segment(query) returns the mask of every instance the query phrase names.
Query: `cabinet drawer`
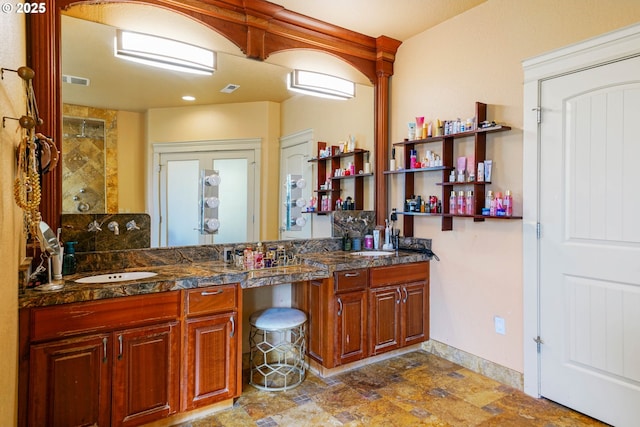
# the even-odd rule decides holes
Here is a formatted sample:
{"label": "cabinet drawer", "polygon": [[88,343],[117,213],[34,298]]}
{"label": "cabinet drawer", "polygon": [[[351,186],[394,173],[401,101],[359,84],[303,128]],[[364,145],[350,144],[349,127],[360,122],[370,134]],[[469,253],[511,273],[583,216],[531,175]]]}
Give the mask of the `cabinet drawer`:
{"label": "cabinet drawer", "polygon": [[370,273],[371,287],[378,287],[403,283],[408,283],[418,281],[428,281],[429,275],[429,262],[418,262],[420,263],[415,263],[395,265],[380,267],[374,267],[370,269]]}
{"label": "cabinet drawer", "polygon": [[61,338],[82,334],[108,331],[176,319],[180,317],[180,295],[178,291],[115,298],[86,302],[73,303],[32,309],[30,326],[31,330],[31,341],[38,341]]}
{"label": "cabinet drawer", "polygon": [[236,285],[222,285],[205,288],[194,289],[187,291],[186,301],[187,307],[187,316],[195,316],[235,310],[237,308]]}
{"label": "cabinet drawer", "polygon": [[337,272],[334,273],[334,289],[336,293],[357,290],[362,290],[366,289],[368,282],[368,276],[367,269],[356,269]]}

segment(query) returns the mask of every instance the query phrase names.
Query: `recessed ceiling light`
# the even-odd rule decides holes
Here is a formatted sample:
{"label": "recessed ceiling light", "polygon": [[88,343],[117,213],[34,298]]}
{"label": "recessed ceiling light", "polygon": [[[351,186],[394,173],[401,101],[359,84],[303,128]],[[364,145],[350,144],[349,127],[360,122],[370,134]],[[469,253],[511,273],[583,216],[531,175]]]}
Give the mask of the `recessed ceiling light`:
{"label": "recessed ceiling light", "polygon": [[181,97],[183,98],[182,99],[186,101],[194,101],[196,98],[194,96],[186,95]]}

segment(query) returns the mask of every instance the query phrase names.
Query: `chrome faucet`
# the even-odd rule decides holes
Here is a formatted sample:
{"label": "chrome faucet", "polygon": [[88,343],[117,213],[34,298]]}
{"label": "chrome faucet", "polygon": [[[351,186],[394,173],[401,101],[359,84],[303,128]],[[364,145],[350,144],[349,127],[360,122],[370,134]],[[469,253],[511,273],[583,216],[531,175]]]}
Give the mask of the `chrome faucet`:
{"label": "chrome faucet", "polygon": [[126,230],[129,231],[136,230],[140,230],[135,221],[136,220],[130,220],[130,221],[126,223]]}
{"label": "chrome faucet", "polygon": [[115,235],[119,235],[119,224],[115,221],[111,221],[108,225],[108,229],[114,233]]}
{"label": "chrome faucet", "polygon": [[102,231],[101,226],[103,224],[100,224],[96,221],[98,220],[95,220],[89,224],[88,227],[87,231],[90,232],[97,232]]}

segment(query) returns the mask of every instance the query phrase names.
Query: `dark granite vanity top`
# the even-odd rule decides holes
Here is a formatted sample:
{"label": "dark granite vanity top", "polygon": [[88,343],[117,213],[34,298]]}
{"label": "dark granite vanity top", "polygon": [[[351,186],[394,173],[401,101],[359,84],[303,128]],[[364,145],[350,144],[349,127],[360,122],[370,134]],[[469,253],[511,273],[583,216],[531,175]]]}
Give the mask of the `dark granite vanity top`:
{"label": "dark granite vanity top", "polygon": [[[396,255],[369,257],[355,255],[351,252],[344,252],[338,250],[306,253],[297,255],[299,263],[294,265],[246,271],[220,261],[198,261],[194,262],[182,260],[178,263],[166,265],[151,265],[147,267],[136,267],[78,273],[74,275],[64,277],[65,285],[62,289],[55,291],[41,291],[28,289],[19,296],[19,308],[44,306],[152,293],[212,286],[231,283],[239,283],[243,289],[327,278],[335,271],[426,261],[430,259],[426,254],[401,251]],[[73,281],[77,279],[97,274],[123,272],[126,271],[150,271],[158,274],[150,278],[110,283],[80,284]]]}

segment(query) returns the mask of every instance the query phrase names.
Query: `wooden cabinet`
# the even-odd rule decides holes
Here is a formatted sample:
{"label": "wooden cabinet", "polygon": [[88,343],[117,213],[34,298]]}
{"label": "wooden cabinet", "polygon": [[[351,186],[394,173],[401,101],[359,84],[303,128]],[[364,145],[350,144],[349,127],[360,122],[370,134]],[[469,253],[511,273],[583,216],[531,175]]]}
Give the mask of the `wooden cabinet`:
{"label": "wooden cabinet", "polygon": [[369,311],[369,354],[374,355],[393,350],[428,340],[429,336],[429,262],[370,268]]}
{"label": "wooden cabinet", "polygon": [[[365,156],[369,156],[369,151],[360,149],[355,149],[354,151],[346,153],[340,153],[337,146],[327,146],[327,142],[318,142],[318,156],[308,161],[310,162],[317,163],[317,189],[313,191],[317,194],[318,202],[315,213],[320,214],[325,214],[331,211],[335,210],[336,202],[341,196],[342,189],[341,182],[351,180],[354,182],[354,190],[353,194],[344,194],[342,198],[346,199],[347,196],[351,196],[355,203],[355,210],[362,210],[364,207],[364,178],[368,176],[373,176],[373,173],[360,173],[364,171]],[[351,174],[346,176],[335,176],[335,170],[344,168],[345,166],[342,162],[342,158],[351,158],[354,166],[355,174]],[[328,209],[322,209],[321,200],[324,195],[328,198]],[[330,150],[330,155],[321,156],[320,152],[326,150]],[[331,188],[321,188],[328,183]]]}
{"label": "wooden cabinet", "polygon": [[112,418],[112,426],[136,426],[166,417],[176,412],[179,407],[179,332],[178,321],[162,324],[118,331],[113,333],[113,347]]}
{"label": "wooden cabinet", "polygon": [[27,422],[29,426],[78,426],[91,425],[132,426],[139,425],[168,416],[178,410],[180,353],[179,334],[179,291],[166,293],[31,309],[28,316],[20,316],[28,321],[29,349],[29,380]]}
{"label": "wooden cabinet", "polygon": [[[407,212],[402,209],[398,209],[398,213],[403,215],[403,234],[408,237],[413,236],[414,217],[436,216],[441,218],[441,229],[444,231],[453,230],[453,217],[470,217],[476,222],[481,222],[487,219],[498,219],[502,220],[515,219],[521,219],[521,216],[490,216],[482,215],[481,211],[485,203],[485,187],[492,182],[481,181],[465,182],[449,182],[449,172],[455,168],[454,145],[456,141],[463,141],[473,137],[474,145],[474,160],[476,164],[486,160],[486,153],[487,135],[492,133],[510,131],[511,127],[498,125],[493,127],[417,140],[394,143],[395,147],[404,147],[404,161],[405,169],[393,171],[385,171],[384,175],[400,174],[405,176],[404,191],[404,200],[410,199],[415,193],[415,186],[416,174],[437,172],[441,174],[441,182],[436,184],[442,186],[441,195],[442,212],[438,213]],[[410,152],[419,146],[439,143],[442,151],[442,166],[412,169],[406,167],[410,162]],[[449,198],[452,190],[473,190],[474,211],[472,215],[455,214],[449,213]],[[487,105],[476,101],[475,108],[475,116],[478,124],[485,121],[487,113]]]}
{"label": "wooden cabinet", "polygon": [[353,270],[334,273],[334,285],[335,293],[334,297],[335,321],[336,328],[335,333],[335,353],[334,362],[336,366],[360,360],[367,356],[366,340],[367,322],[367,303],[366,292],[368,284],[368,273],[366,269]]}
{"label": "wooden cabinet", "polygon": [[336,272],[330,278],[322,280],[313,280],[309,282],[307,298],[308,324],[308,356],[326,368],[331,368],[362,359],[367,356],[366,334],[367,328],[367,303],[366,292],[368,284],[368,273],[366,268],[346,271]]}
{"label": "wooden cabinet", "polygon": [[109,335],[105,334],[31,345],[31,372],[29,390],[29,411],[28,418],[30,426],[84,426],[91,425],[106,426],[110,425],[111,384],[111,362],[110,354],[111,344]]}
{"label": "wooden cabinet", "polygon": [[309,315],[308,332],[308,356],[327,369],[364,359],[371,356],[426,341],[429,337],[429,262],[414,263],[335,272],[332,277],[322,280],[313,280],[309,282],[306,307]]}
{"label": "wooden cabinet", "polygon": [[184,383],[186,384],[186,391],[183,395],[183,408],[188,410],[197,408],[228,399],[239,396],[242,390],[241,381],[241,353],[239,349],[239,339],[242,335],[238,312],[241,295],[239,285],[226,285],[186,291],[186,322]]}
{"label": "wooden cabinet", "polygon": [[333,335],[332,328],[335,323],[329,323],[329,312],[334,313],[334,308],[333,304],[329,304],[333,294],[333,278],[328,278],[309,281],[305,301],[301,301],[303,304],[298,304],[298,308],[307,311],[308,320],[307,325],[307,352],[309,357],[325,367],[333,367],[333,358],[334,348],[332,339]]}

